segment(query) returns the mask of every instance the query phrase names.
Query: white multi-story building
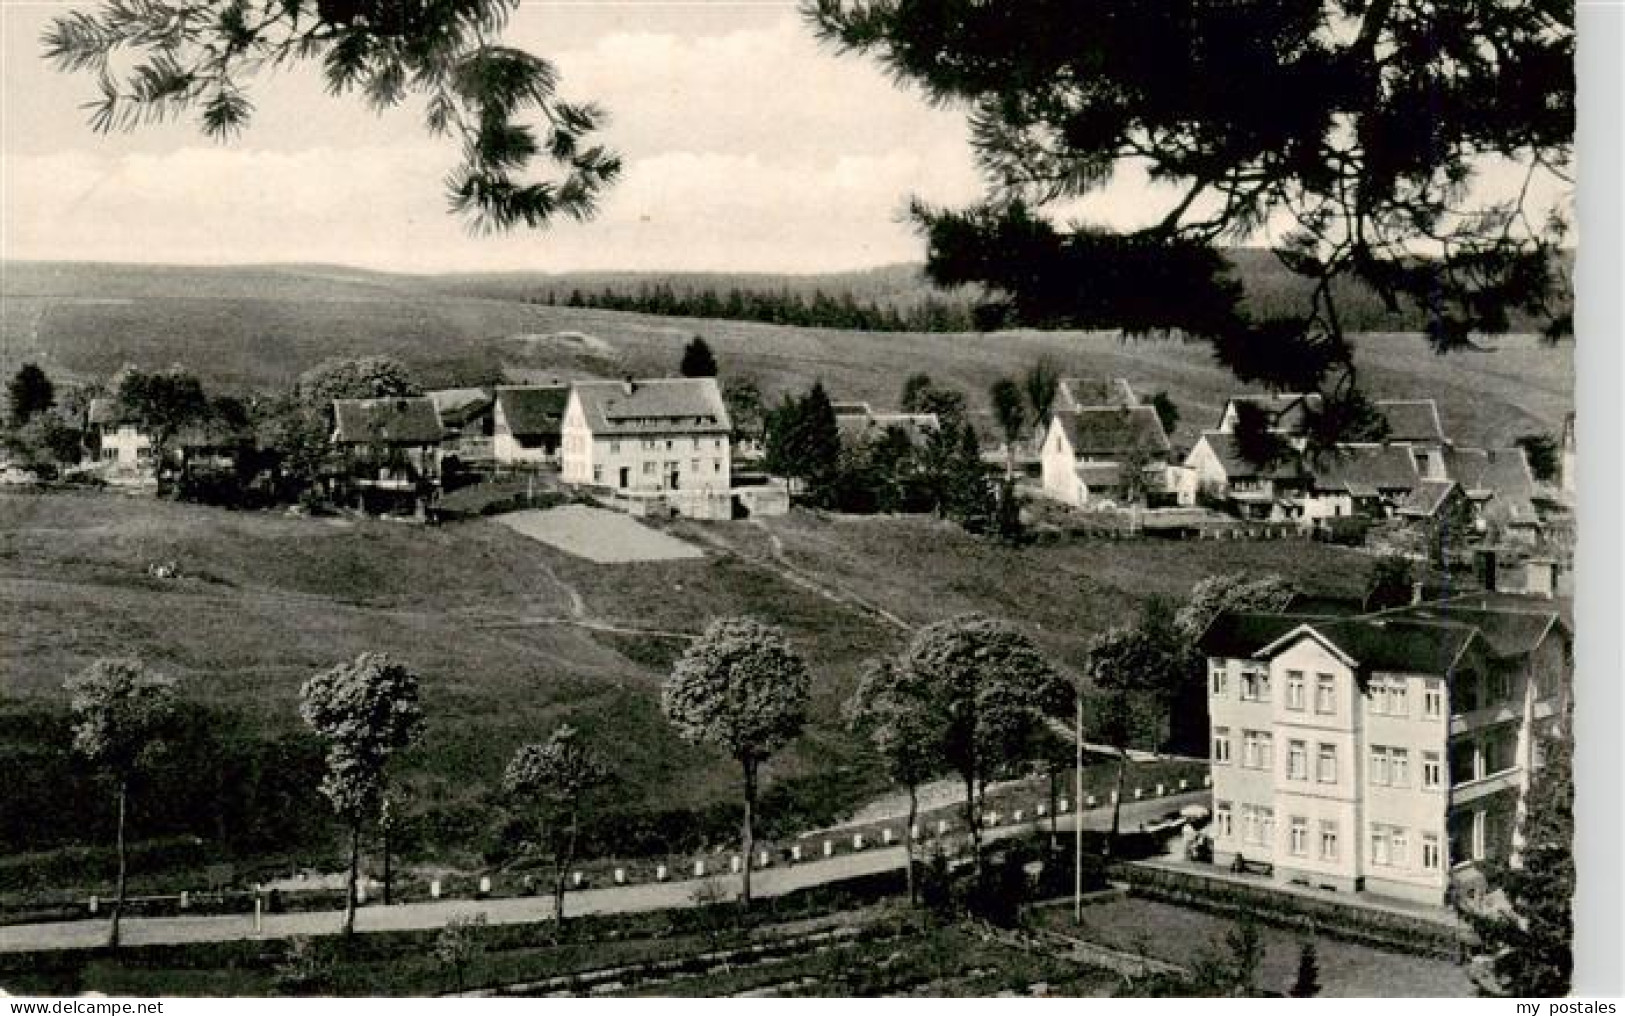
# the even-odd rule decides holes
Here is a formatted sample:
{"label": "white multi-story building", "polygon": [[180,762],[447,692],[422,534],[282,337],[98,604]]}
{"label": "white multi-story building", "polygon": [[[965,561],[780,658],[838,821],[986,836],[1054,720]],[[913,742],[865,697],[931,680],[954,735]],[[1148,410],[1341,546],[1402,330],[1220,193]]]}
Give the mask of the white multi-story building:
{"label": "white multi-story building", "polygon": [[150,434],[140,421],[122,409],[119,400],[112,398],[93,398],[90,403],[87,416],[87,429],[95,446],[97,458],[109,482],[122,483],[154,482],[153,442]]}
{"label": "white multi-story building", "polygon": [[1517,820],[1538,755],[1536,733],[1559,716],[1570,667],[1570,631],[1556,611],[1537,603],[1460,599],[1349,618],[1319,618],[1294,615],[1226,614],[1215,620],[1200,642],[1208,663],[1216,863],[1268,869],[1277,881],[1343,891],[1362,891],[1431,904],[1443,903],[1451,886],[1475,887],[1479,862],[1515,855]]}
{"label": "white multi-story building", "polygon": [[568,483],[595,486],[631,494],[694,490],[728,491],[731,483],[729,434],[732,427],[717,383],[712,377],[671,379],[582,382],[572,384],[561,428],[562,479]]}

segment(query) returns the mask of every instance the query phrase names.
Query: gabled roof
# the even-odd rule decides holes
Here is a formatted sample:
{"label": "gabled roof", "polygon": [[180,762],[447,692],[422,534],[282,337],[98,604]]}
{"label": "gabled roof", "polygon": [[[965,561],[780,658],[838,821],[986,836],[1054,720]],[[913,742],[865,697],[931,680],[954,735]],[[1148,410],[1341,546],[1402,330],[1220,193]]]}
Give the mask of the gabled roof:
{"label": "gabled roof", "polygon": [[910,444],[916,446],[923,444],[928,434],[938,429],[940,425],[937,414],[877,413],[871,410],[863,414],[851,413],[837,414],[836,421],[838,431],[842,440],[854,443],[878,439],[894,428],[902,432],[907,438]]}
{"label": "gabled roof", "polygon": [[433,403],[444,427],[461,427],[480,417],[490,410],[494,403],[491,392],[486,389],[477,387],[434,390],[426,393]]}
{"label": "gabled roof", "polygon": [[442,440],[444,431],[432,400],[426,396],[398,396],[366,399],[337,399],[333,404],[335,417],[334,442],[342,444],[401,444],[414,445],[435,444]]}
{"label": "gabled roof", "polygon": [[1450,476],[1459,482],[1470,497],[1479,501],[1491,499],[1496,511],[1514,521],[1533,522],[1539,520],[1532,501],[1536,493],[1536,485],[1524,451],[1519,447],[1502,449],[1456,449],[1446,451],[1446,466]]}
{"label": "gabled roof", "polygon": [[500,405],[504,421],[510,433],[520,437],[559,435],[571,388],[563,385],[543,386],[499,386],[495,392],[496,403]]}
{"label": "gabled roof", "polygon": [[1206,444],[1213,452],[1228,479],[1264,479],[1281,480],[1298,479],[1305,475],[1302,465],[1296,458],[1278,462],[1262,468],[1241,456],[1235,435],[1218,431],[1209,431],[1202,434],[1196,444]]}
{"label": "gabled roof", "polygon": [[1094,457],[1117,458],[1136,452],[1166,455],[1171,451],[1171,445],[1154,408],[1147,406],[1121,408],[1101,407],[1057,411],[1053,418],[1063,429],[1075,457]]}
{"label": "gabled roof", "polygon": [[1431,399],[1415,400],[1376,400],[1375,405],[1388,423],[1388,440],[1398,442],[1443,444],[1446,440],[1435,400]]}
{"label": "gabled roof", "polygon": [[1471,625],[1481,633],[1493,653],[1505,658],[1520,658],[1534,651],[1556,627],[1566,632],[1567,628],[1559,611],[1530,605],[1513,608],[1504,606],[1494,607],[1475,603],[1469,600],[1425,603],[1388,610],[1383,615],[1427,621],[1437,621]]}
{"label": "gabled roof", "polygon": [[1222,430],[1234,406],[1241,403],[1251,404],[1277,417],[1272,428],[1276,432],[1290,434],[1303,434],[1306,428],[1306,409],[1318,410],[1323,405],[1323,398],[1317,393],[1300,394],[1294,393],[1266,394],[1235,395],[1227,400],[1219,422],[1215,429]]}
{"label": "gabled roof", "polygon": [[132,423],[137,422],[124,408],[121,400],[109,397],[97,397],[91,399],[87,414],[87,423],[96,426],[116,426],[122,423]]}
{"label": "gabled roof", "polygon": [[1406,618],[1390,619],[1380,615],[1314,623],[1313,628],[1322,638],[1336,646],[1362,669],[1445,675],[1451,671],[1467,647],[1480,634],[1475,626],[1445,621],[1414,620]]}
{"label": "gabled roof", "polygon": [[594,434],[728,434],[731,424],[715,378],[672,378],[618,382],[580,382],[571,389],[580,402],[589,428]]}
{"label": "gabled roof", "polygon": [[1354,496],[1373,497],[1380,492],[1414,490],[1420,479],[1413,457],[1406,448],[1371,444],[1348,444],[1338,446],[1314,468],[1315,489],[1323,491],[1344,492]]}
{"label": "gabled roof", "polygon": [[1140,401],[1127,379],[1099,377],[1068,377],[1058,379],[1054,404],[1054,410],[1073,410],[1091,407],[1131,407],[1139,405]]}
{"label": "gabled roof", "polygon": [[1416,487],[1398,507],[1398,512],[1402,515],[1425,518],[1433,518],[1445,504],[1451,492],[1459,486],[1453,480],[1420,480]]}

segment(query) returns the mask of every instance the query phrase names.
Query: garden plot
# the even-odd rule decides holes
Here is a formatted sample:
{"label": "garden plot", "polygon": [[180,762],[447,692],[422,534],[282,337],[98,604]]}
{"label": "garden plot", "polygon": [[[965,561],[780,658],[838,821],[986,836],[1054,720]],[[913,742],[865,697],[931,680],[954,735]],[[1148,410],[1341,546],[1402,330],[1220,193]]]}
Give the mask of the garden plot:
{"label": "garden plot", "polygon": [[648,527],[633,518],[617,512],[580,505],[567,505],[545,510],[523,511],[498,516],[497,520],[517,532],[565,552],[598,563],[623,563],[703,558],[703,552],[693,545]]}

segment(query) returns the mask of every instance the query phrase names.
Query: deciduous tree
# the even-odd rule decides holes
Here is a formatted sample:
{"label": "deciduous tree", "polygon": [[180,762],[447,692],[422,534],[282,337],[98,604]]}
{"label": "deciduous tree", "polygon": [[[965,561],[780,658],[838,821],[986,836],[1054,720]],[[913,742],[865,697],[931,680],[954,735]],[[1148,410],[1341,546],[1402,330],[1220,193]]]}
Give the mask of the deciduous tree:
{"label": "deciduous tree", "polygon": [[891,659],[870,660],[844,710],[850,725],[869,740],[892,782],[907,791],[909,805],[903,832],[909,902],[917,902],[914,830],[918,814],[918,788],[940,771],[944,763],[939,730],[932,722],[931,691],[917,672]]}
{"label": "deciduous tree", "polygon": [[503,777],[503,790],[535,812],[551,857],[554,877],[554,911],[556,926],[562,936],[565,925],[565,893],[567,876],[576,856],[582,815],[594,806],[596,795],[612,781],[611,771],[598,754],[584,742],[576,728],[566,724],[555,729],[544,743],[527,744],[519,748],[509,763]]}
{"label": "deciduous tree", "polygon": [[166,371],[147,372],[136,369],[123,371],[117,390],[117,398],[126,413],[140,421],[146,429],[151,443],[155,475],[164,469],[171,441],[181,428],[206,419],[211,406],[197,376],[177,366]]}
{"label": "deciduous tree", "polygon": [[741,765],[744,785],[742,904],[748,907],[750,902],[755,810],[761,766],[800,733],[807,716],[810,682],[806,666],[778,629],[746,617],[716,619],[681,657],[663,686],[662,707],[665,715],[686,742],[716,745]]}
{"label": "deciduous tree", "polygon": [[370,652],[308,679],[301,688],[301,716],[326,744],[326,770],[320,788],[350,832],[350,844],[344,931],[347,936],[354,931],[362,831],[367,820],[377,814],[387,788],[387,764],[420,737],[424,724],[417,674],[383,654]]}
{"label": "deciduous tree", "polygon": [[[926,235],[927,275],[942,285],[977,284],[992,298],[977,317],[1010,325],[1175,333],[1207,340],[1239,380],[1283,391],[1321,393],[1308,430],[1315,448],[1380,431],[1380,419],[1360,391],[1352,336],[1339,307],[1352,287],[1373,290],[1395,313],[1408,305],[1424,311],[1427,336],[1440,352],[1468,346],[1476,333],[1500,333],[1533,319],[1555,337],[1569,330],[1565,272],[1556,253],[1565,240],[1575,93],[1573,0],[1309,0],[1244,4],[1226,0],[1098,0],[1082,8],[1071,0],[805,0],[804,9],[824,40],[868,56],[939,103],[965,109],[988,193],[972,208],[942,209],[915,202],[914,215]],[[1289,308],[1256,315],[1244,310],[1224,250],[1267,235],[1303,293]],[[1142,172],[1171,196],[1145,226],[1060,221],[1076,201],[1118,181],[1126,168]],[[1260,440],[1242,445],[1267,455],[1270,419],[1244,421]],[[1512,181],[1485,181],[1491,167]]]}
{"label": "deciduous tree", "polygon": [[944,762],[958,775],[965,789],[965,817],[970,831],[979,884],[982,876],[982,798],[987,783],[1023,757],[1035,730],[1047,714],[1063,715],[1072,703],[1072,693],[1028,637],[1008,623],[976,615],[966,615],[930,624],[916,632],[897,666],[928,692],[928,728],[936,730]]}
{"label": "deciduous tree", "polygon": [[175,731],[177,685],[173,680],[149,671],[138,659],[100,659],[64,684],[70,699],[74,751],[97,769],[114,787],[117,806],[117,877],[108,938],[110,948],[120,945],[120,925],[126,894],[127,859],[126,838],[127,809],[133,783],[150,761],[154,750]]}

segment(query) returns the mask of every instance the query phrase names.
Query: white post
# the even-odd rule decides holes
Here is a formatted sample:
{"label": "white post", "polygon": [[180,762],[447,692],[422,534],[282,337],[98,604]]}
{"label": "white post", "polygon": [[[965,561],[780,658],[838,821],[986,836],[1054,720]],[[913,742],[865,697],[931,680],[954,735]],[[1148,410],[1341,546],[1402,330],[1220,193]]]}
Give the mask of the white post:
{"label": "white post", "polygon": [[1042,818],[1047,815],[1047,804],[1041,803],[1037,805],[1035,810],[1037,817]]}
{"label": "white post", "polygon": [[734,855],[731,859],[730,863],[731,871],[734,873],[740,873],[742,866],[740,856]]}
{"label": "white post", "polygon": [[1024,812],[1021,808],[1014,811],[1012,818],[1015,823],[1020,824],[1024,818]]}
{"label": "white post", "polygon": [[179,893],[179,908],[183,910],[188,909],[190,900],[189,892],[184,890]]}
{"label": "white post", "polygon": [[833,841],[825,840],[823,846],[823,851],[824,857],[828,858],[834,856],[834,845]]}
{"label": "white post", "polygon": [[892,831],[889,827],[882,830],[882,840],[885,845],[890,845],[893,840],[893,835]]}
{"label": "white post", "polygon": [[430,884],[430,891],[431,899],[436,900],[440,898],[442,890],[441,883],[438,879],[433,879]]}
{"label": "white post", "polygon": [[802,847],[799,845],[793,845],[791,848],[791,857],[792,863],[799,863],[802,859]]}
{"label": "white post", "polygon": [[662,882],[667,881],[669,876],[667,866],[663,864],[657,866],[655,874],[656,880]]}
{"label": "white post", "polygon": [[1057,802],[1057,809],[1058,813],[1064,814],[1068,812],[1070,808],[1070,800],[1065,797],[1060,797]]}
{"label": "white post", "polygon": [[911,834],[913,839],[917,841],[921,838],[921,827],[916,823],[911,828]]}
{"label": "white post", "polygon": [[1212,778],[1210,774],[1206,774],[1203,778],[1203,783],[1204,787],[1211,787],[1212,783]]}
{"label": "white post", "polygon": [[1097,807],[1097,799],[1093,794],[1087,796],[1086,806],[1091,809]]}
{"label": "white post", "polygon": [[939,837],[946,834],[949,826],[948,821],[944,819],[938,819],[936,826],[936,832]]}
{"label": "white post", "polygon": [[254,931],[257,935],[263,931],[263,898],[256,892],[254,903]]}
{"label": "white post", "polygon": [[614,871],[614,880],[616,885],[624,885],[626,881],[626,876],[625,869],[617,867]]}
{"label": "white post", "polygon": [[356,901],[358,905],[366,903],[367,899],[367,879],[363,878],[357,880],[356,887]]}
{"label": "white post", "polygon": [[478,891],[481,896],[488,895],[491,891],[491,882],[489,876],[482,876],[479,881]]}
{"label": "white post", "polygon": [[986,819],[986,825],[990,827],[997,826],[1000,818],[999,813],[995,811],[987,814]]}
{"label": "white post", "polygon": [[1155,796],[1160,797],[1166,795],[1165,785],[1161,783],[1157,783],[1155,790]]}
{"label": "white post", "polygon": [[1180,778],[1178,786],[1181,791],[1187,790],[1189,786],[1188,780],[1185,778]]}
{"label": "white post", "polygon": [[1143,792],[1141,788],[1136,787],[1134,790],[1134,798],[1136,801],[1140,800],[1143,796]]}
{"label": "white post", "polygon": [[98,911],[99,903],[99,898],[95,895],[91,895],[88,900],[88,911],[91,915],[95,915]]}
{"label": "white post", "polygon": [[572,887],[578,889],[582,888],[584,881],[584,874],[579,871],[574,871],[572,874]]}
{"label": "white post", "polygon": [[694,877],[699,878],[704,877],[706,873],[706,867],[705,860],[695,860],[694,869]]}
{"label": "white post", "polygon": [[865,842],[863,834],[859,833],[853,834],[853,849],[859,851],[864,849]]}
{"label": "white post", "polygon": [[759,852],[759,867],[764,869],[770,867],[770,855],[768,851],[764,850]]}

